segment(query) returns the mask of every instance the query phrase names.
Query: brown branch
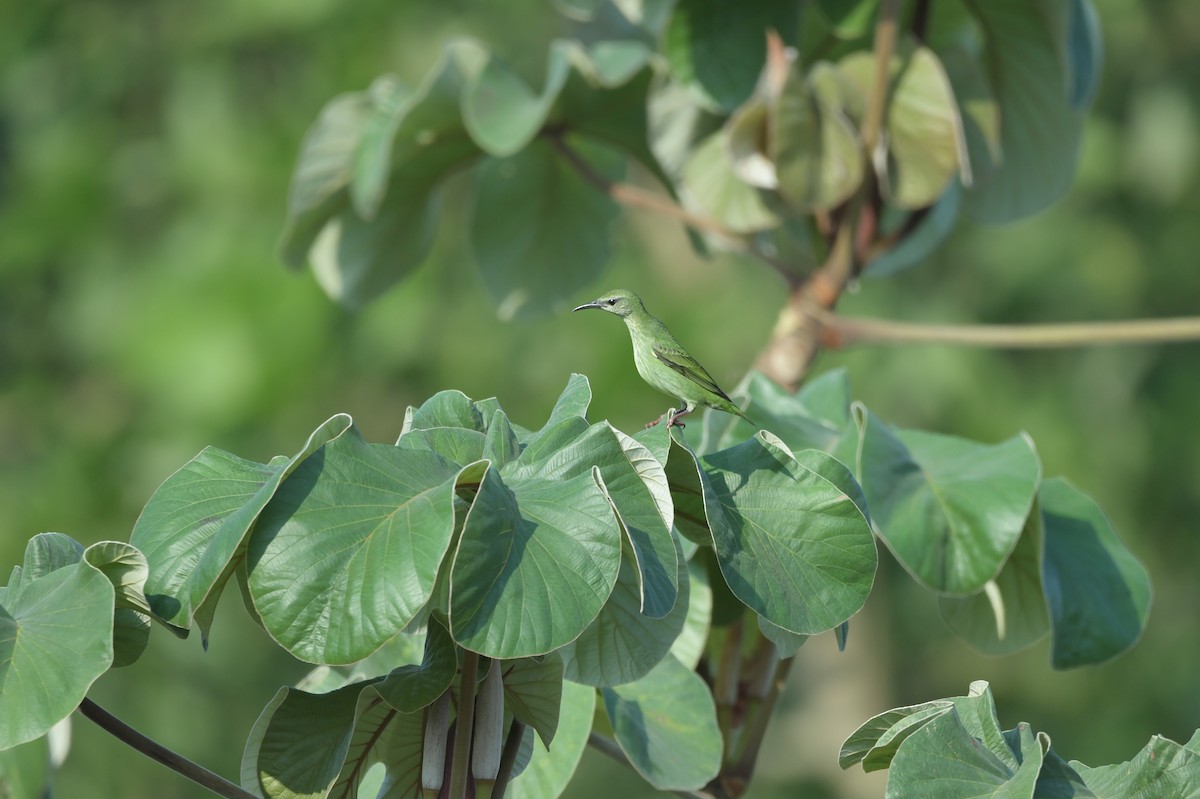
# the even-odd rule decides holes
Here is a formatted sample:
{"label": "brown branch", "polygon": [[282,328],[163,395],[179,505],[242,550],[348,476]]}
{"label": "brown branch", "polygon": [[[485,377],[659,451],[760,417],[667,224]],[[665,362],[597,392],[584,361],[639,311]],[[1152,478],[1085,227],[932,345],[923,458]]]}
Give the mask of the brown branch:
{"label": "brown branch", "polygon": [[841,317],[820,308],[811,308],[811,312],[820,324],[822,343],[829,348],[842,348],[864,344],[944,344],[999,348],[1048,348],[1127,344],[1170,343],[1200,341],[1200,317],[1094,322],[1017,325],[938,325]]}
{"label": "brown branch", "polygon": [[[859,265],[877,237],[882,200],[873,173],[869,172],[858,192],[843,206],[832,221],[830,249],[822,266],[801,285],[793,289],[788,303],[781,312],[769,343],[756,361],[756,368],[784,386],[795,389],[806,374],[822,345],[823,330],[819,314],[832,310],[850,282],[857,274]],[[898,33],[899,0],[882,0],[874,39],[875,79],[866,106],[861,130],[864,158],[872,165],[876,162],[875,153],[881,143],[881,135],[890,89],[890,65]]]}
{"label": "brown branch", "polygon": [[874,82],[866,106],[861,132],[866,152],[871,159],[879,141],[888,100],[890,77],[890,64],[897,37],[899,8],[899,0],[882,0],[874,40],[875,68]]}

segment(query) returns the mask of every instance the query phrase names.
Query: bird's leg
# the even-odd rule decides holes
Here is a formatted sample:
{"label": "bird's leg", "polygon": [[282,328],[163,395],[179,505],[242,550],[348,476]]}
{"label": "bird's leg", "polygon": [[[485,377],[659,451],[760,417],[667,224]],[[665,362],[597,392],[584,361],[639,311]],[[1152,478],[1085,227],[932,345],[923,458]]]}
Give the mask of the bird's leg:
{"label": "bird's leg", "polygon": [[692,408],[685,402],[677,409],[671,413],[668,426],[676,426],[682,429],[687,425],[682,422],[678,418],[691,412]]}

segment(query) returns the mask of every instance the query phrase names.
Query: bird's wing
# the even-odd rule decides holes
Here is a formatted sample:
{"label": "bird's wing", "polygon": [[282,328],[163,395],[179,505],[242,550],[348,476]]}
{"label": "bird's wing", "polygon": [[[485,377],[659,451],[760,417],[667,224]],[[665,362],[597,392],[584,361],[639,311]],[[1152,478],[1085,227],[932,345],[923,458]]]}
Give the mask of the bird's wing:
{"label": "bird's wing", "polygon": [[663,344],[655,344],[652,348],[653,355],[670,368],[707,390],[732,403],[732,401],[718,385],[708,372],[689,354],[680,347]]}

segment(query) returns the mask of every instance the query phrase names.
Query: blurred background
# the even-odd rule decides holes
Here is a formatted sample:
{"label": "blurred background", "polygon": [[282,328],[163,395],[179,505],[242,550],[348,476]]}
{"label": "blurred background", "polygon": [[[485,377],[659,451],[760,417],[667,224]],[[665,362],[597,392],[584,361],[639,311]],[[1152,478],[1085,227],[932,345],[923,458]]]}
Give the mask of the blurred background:
{"label": "blurred background", "polygon": [[[19,562],[27,539],[42,530],[64,531],[83,542],[127,538],[141,507],[159,483],[208,443],[259,461],[297,450],[312,429],[335,412],[349,412],[370,441],[394,440],[406,407],[448,387],[478,398],[496,395],[515,422],[538,427],[573,370],[588,374],[596,392],[591,415],[631,430],[666,409],[665,400],[636,378],[624,331],[607,319],[561,316],[523,324],[499,323],[465,251],[453,185],[433,257],[414,276],[357,316],[332,306],[308,274],[287,273],[276,256],[289,175],[302,135],[325,101],[390,71],[415,84],[451,36],[478,35],[527,74],[539,76],[546,42],[561,32],[559,15],[543,0],[504,3],[283,0],[139,3],[0,0],[0,328],[0,572]],[[805,645],[766,745],[751,797],[882,796],[883,776],[836,769],[837,748],[858,723],[886,708],[964,693],[973,678],[991,681],[1004,727],[1024,721],[1051,735],[1059,753],[1094,765],[1129,759],[1156,733],[1184,742],[1200,724],[1200,430],[1200,344],[1036,352],[996,352],[942,347],[866,348],[822,356],[816,369],[848,368],[856,396],[890,422],[994,442],[1026,429],[1036,441],[1047,475],[1063,474],[1102,503],[1121,537],[1151,572],[1155,594],[1149,627],[1138,647],[1109,664],[1065,673],[1051,672],[1046,642],[1010,658],[984,658],[953,638],[940,622],[933,596],[919,589],[884,555],[877,586],[841,655],[828,635]],[[888,280],[866,280],[840,306],[845,313],[916,321],[1009,323],[1200,314],[1200,6],[1192,0],[1096,0],[1104,28],[1107,63],[1074,191],[1032,221],[997,230],[961,224],[950,242],[925,264]],[[244,737],[263,704],[306,669],[278,653],[227,591],[206,654],[196,637],[180,642],[156,628],[146,655],[133,667],[104,675],[91,692],[96,701],[172,748],[235,780]],[[675,225],[627,213],[614,231],[619,256],[582,302],[610,286],[631,286],[727,387],[735,384],[765,342],[784,293],[780,280],[759,265],[731,256],[700,260]],[[77,718],[70,757],[55,783],[58,796],[181,799],[208,795]],[[569,796],[650,795],[638,780],[589,752]]]}

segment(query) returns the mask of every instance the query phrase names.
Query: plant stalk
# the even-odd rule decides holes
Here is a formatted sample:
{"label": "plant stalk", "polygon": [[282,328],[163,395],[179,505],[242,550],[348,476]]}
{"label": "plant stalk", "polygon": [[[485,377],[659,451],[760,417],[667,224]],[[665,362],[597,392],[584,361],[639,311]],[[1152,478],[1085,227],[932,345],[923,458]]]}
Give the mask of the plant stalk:
{"label": "plant stalk", "polygon": [[452,755],[452,763],[449,790],[449,799],[466,799],[471,765],[471,748],[474,719],[476,684],[479,654],[464,649],[462,666],[457,718]]}
{"label": "plant stalk", "polygon": [[145,755],[190,780],[220,796],[232,799],[257,799],[255,794],[193,762],[142,734],[101,707],[85,696],[78,709],[81,714],[118,739]]}
{"label": "plant stalk", "polygon": [[526,725],[515,717],[510,726],[501,757],[500,768],[495,781],[492,794],[492,799],[502,799],[512,778],[512,774],[520,748]]}

